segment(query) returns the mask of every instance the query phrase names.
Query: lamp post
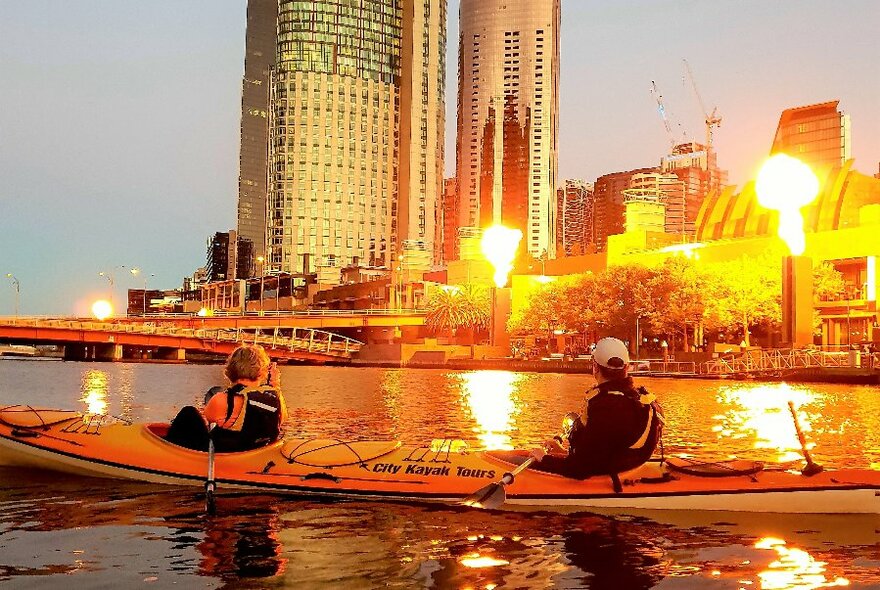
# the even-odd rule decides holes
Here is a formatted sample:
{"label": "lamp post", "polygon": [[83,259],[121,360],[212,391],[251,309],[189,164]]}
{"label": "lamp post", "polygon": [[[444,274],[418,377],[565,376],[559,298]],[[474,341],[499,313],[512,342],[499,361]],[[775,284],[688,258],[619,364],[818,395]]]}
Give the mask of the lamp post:
{"label": "lamp post", "polygon": [[[137,267],[132,267],[129,272],[134,276],[142,275],[143,281],[143,315],[146,316],[147,306],[147,274]],[[155,277],[155,274],[149,274],[150,277]]]}
{"label": "lamp post", "polygon": [[15,316],[17,317],[19,314],[20,292],[20,281],[11,273],[7,273],[6,277],[11,279],[13,287],[15,288],[16,295],[15,302]]}
{"label": "lamp post", "polygon": [[114,283],[115,285],[114,277],[112,271],[102,271],[98,273],[98,275],[105,278],[109,281],[110,287],[110,298],[109,296],[111,306],[113,305],[114,291]]}
{"label": "lamp post", "polygon": [[262,256],[258,256],[256,259],[259,264],[260,280],[260,288],[259,311],[259,315],[263,315],[263,311],[264,274],[264,264],[265,258]]}

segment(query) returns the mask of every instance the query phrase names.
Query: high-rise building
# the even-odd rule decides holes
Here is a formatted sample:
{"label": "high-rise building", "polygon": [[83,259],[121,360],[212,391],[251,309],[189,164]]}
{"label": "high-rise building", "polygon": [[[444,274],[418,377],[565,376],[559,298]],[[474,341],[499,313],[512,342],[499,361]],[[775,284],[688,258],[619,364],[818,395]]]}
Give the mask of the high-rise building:
{"label": "high-rise building", "polygon": [[270,120],[270,177],[268,219],[268,268],[273,271],[331,274],[328,269],[356,264],[388,267],[405,242],[433,253],[435,209],[442,190],[444,112],[443,97],[446,12],[446,0],[426,0],[337,2],[326,0],[307,2],[282,0],[279,7],[276,64],[272,78]]}
{"label": "high-rise building", "polygon": [[446,178],[444,182],[444,187],[441,206],[438,208],[441,220],[438,224],[441,230],[441,236],[439,241],[441,248],[440,257],[436,260],[442,264],[448,261],[458,259],[458,234],[457,213],[458,209],[457,202],[457,182],[455,178]]}
{"label": "high-rise building", "polygon": [[834,101],[787,109],[781,115],[771,150],[771,154],[784,153],[797,158],[815,169],[826,169],[843,165],[845,161],[851,158],[851,136],[850,117],[838,110],[839,101]]}
{"label": "high-rise building", "polygon": [[567,256],[573,256],[587,253],[593,246],[593,184],[581,180],[567,179],[564,185],[560,190],[560,198],[557,216],[557,253]]}
{"label": "high-rise building", "polygon": [[263,256],[265,252],[268,160],[269,138],[268,120],[270,87],[270,71],[275,59],[278,0],[248,0],[245,51],[245,61],[242,88],[238,214],[237,219],[238,235],[252,241],[256,256]]}
{"label": "high-rise building", "polygon": [[[728,172],[717,167],[717,153],[696,141],[675,145],[669,154],[661,159],[660,174],[657,178],[659,184],[657,188],[665,192],[666,214],[666,232],[689,236],[693,236],[695,231],[694,224],[704,200],[710,192],[718,192],[728,184]],[[681,185],[676,184],[675,179],[679,181]]]}
{"label": "high-rise building", "polygon": [[624,191],[630,188],[630,182],[633,176],[637,174],[657,172],[657,168],[642,168],[629,171],[612,173],[601,176],[597,179],[594,186],[593,201],[593,237],[598,251],[606,251],[608,235],[624,234],[625,212],[625,200]]}
{"label": "high-rise building", "polygon": [[485,227],[498,223],[521,229],[524,237],[523,245],[533,256],[555,255],[556,178],[557,172],[560,0],[509,0],[500,3],[481,0],[461,0],[460,9],[457,168],[459,209],[457,223],[459,227]]}
{"label": "high-rise building", "polygon": [[236,233],[233,229],[228,232],[218,232],[208,240],[206,262],[207,282],[215,282],[235,279],[236,263]]}

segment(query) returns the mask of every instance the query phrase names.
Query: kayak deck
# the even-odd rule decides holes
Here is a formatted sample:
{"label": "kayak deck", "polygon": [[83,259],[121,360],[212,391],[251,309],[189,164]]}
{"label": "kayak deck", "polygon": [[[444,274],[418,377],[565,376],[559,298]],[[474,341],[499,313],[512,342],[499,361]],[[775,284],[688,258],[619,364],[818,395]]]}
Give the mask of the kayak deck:
{"label": "kayak deck", "polygon": [[[500,478],[528,456],[525,452],[468,452],[459,441],[441,439],[425,445],[408,446],[396,441],[346,441],[331,439],[291,439],[243,453],[217,453],[215,460],[215,476],[219,490],[244,489],[286,494],[416,501],[456,501]],[[787,471],[762,470],[711,477],[670,470],[666,464],[652,463],[620,476],[621,490],[616,492],[612,478],[603,475],[580,481],[528,468],[506,487],[507,505],[567,509],[577,508],[717,510],[757,512],[837,513],[880,513],[880,471],[852,469],[828,471],[809,477]],[[130,424],[105,416],[15,406],[0,409],[0,465],[52,470],[83,475],[128,479],[167,484],[204,486],[208,454],[175,446],[163,439],[167,424]]]}

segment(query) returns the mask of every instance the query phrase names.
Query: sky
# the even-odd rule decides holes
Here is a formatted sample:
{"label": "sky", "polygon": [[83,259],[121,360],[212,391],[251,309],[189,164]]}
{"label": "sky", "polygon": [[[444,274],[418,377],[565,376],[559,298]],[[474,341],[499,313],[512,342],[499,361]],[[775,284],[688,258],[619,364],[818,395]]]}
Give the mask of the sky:
{"label": "sky", "polygon": [[[243,72],[246,0],[75,0],[0,0],[0,316],[14,314],[16,295],[10,272],[19,281],[21,315],[86,315],[93,299],[110,296],[109,274],[113,276],[113,303],[123,303],[127,288],[180,288],[183,278],[205,263],[207,238],[215,232],[235,229],[236,217],[241,76]],[[703,115],[682,61],[687,59],[707,111],[716,107],[723,120],[714,137],[721,167],[729,170],[731,183],[740,185],[753,177],[769,149],[782,109],[837,99],[852,121],[852,151],[857,171],[875,175],[880,159],[880,4],[874,0],[563,0],[561,59],[559,177],[592,180],[606,173],[656,165],[671,143],[650,91],[655,81],[677,139],[704,139]],[[450,0],[447,96],[446,175],[454,172],[458,0]],[[134,266],[144,271],[137,278],[128,272]]]}

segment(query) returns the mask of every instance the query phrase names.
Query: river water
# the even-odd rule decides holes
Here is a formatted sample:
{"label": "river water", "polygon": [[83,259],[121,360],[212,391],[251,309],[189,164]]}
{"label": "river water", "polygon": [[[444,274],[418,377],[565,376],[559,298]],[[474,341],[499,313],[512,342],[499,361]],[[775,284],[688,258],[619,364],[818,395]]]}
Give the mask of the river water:
{"label": "river water", "polygon": [[[880,588],[880,516],[755,515],[728,513],[649,512],[628,514],[489,512],[442,506],[320,501],[249,495],[220,496],[217,516],[205,517],[201,491],[0,469],[0,586],[12,588],[356,588],[440,588],[745,589]],[[582,392],[594,383],[589,376],[472,371],[325,368],[282,367],[283,386],[291,417],[287,427],[290,434],[348,439],[393,438],[416,444],[436,438],[461,438],[473,449],[535,445],[558,430],[561,415],[582,405]],[[659,395],[667,414],[666,454],[686,453],[711,460],[734,456],[801,467],[799,446],[787,405],[790,399],[798,407],[815,462],[831,467],[880,468],[880,388],[859,386],[766,384],[751,382],[642,379],[641,383]],[[28,360],[0,360],[0,405],[25,403],[111,414],[138,421],[167,421],[182,405],[197,402],[210,386],[222,383],[222,367],[193,365],[99,364]]]}

